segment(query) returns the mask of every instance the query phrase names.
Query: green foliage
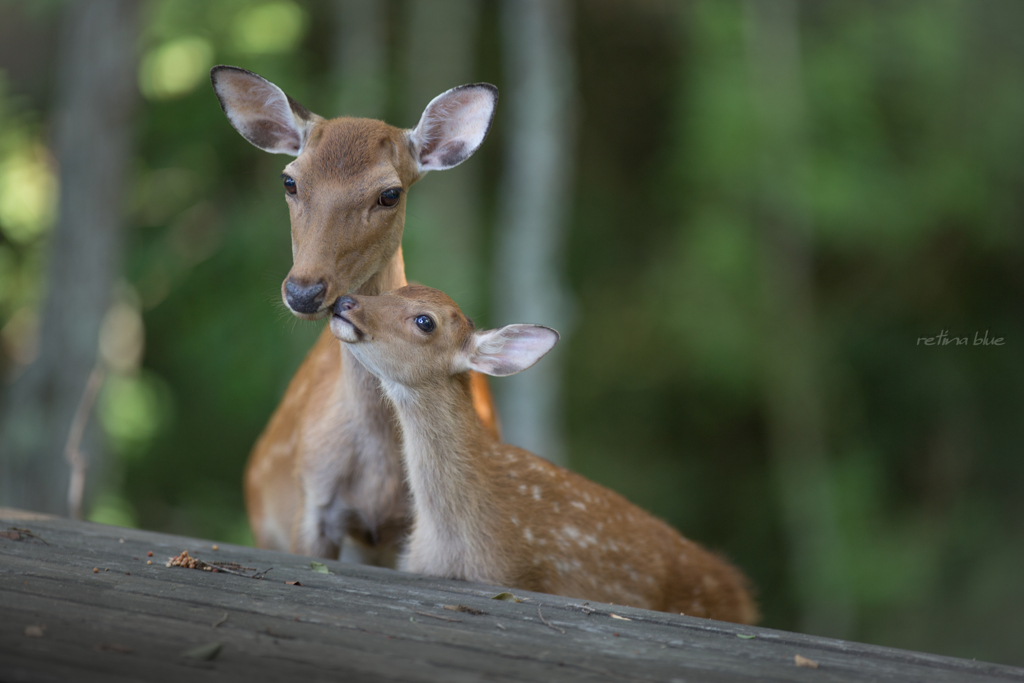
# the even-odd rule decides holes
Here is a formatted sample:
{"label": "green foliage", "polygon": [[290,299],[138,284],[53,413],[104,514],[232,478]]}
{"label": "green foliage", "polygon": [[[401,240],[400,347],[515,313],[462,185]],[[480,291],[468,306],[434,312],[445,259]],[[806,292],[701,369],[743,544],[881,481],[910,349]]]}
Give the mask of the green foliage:
{"label": "green foliage", "polygon": [[[1023,627],[1020,583],[1010,577],[1022,554],[1021,444],[1022,364],[1010,348],[918,346],[917,339],[947,330],[956,337],[993,331],[1022,340],[1015,302],[1024,294],[1014,263],[1022,256],[1020,224],[1024,150],[1021,102],[1024,53],[1009,26],[1023,18],[1021,5],[990,2],[857,4],[832,2],[800,4],[800,71],[803,119],[792,194],[781,205],[803,221],[795,230],[810,246],[815,358],[827,449],[824,454],[844,559],[841,567],[824,558],[813,581],[827,587],[839,581],[856,606],[849,638],[1021,663],[1012,643]],[[697,2],[669,29],[609,8],[582,14],[581,35],[638,33],[666,60],[683,34],[682,72],[659,90],[634,90],[653,59],[581,48],[584,109],[576,215],[568,263],[583,315],[566,352],[568,413],[574,467],[656,512],[694,538],[724,549],[753,577],[767,624],[799,628],[802,597],[789,553],[796,540],[782,524],[765,365],[774,362],[765,341],[762,186],[781,170],[761,166],[766,131],[753,96],[747,6],[737,2]],[[615,102],[598,101],[597,87],[631,99],[631,110],[647,112],[644,124],[622,116]],[[624,149],[605,141],[636,125],[663,148],[636,139]]]}
{"label": "green foliage", "polygon": [[165,382],[150,372],[143,372],[133,376],[115,375],[108,378],[103,387],[97,407],[97,413],[107,435],[110,447],[120,456],[126,458],[136,458],[145,456],[153,439],[163,430],[169,429],[173,420],[174,403],[171,393]]}
{"label": "green foliage", "polygon": [[56,207],[57,183],[53,161],[48,154],[38,127],[25,102],[11,93],[6,75],[0,70],[0,372],[6,371],[10,358],[18,365],[25,365],[34,358],[38,332],[38,318],[35,312],[41,300],[42,286],[41,277],[45,239],[53,225]]}

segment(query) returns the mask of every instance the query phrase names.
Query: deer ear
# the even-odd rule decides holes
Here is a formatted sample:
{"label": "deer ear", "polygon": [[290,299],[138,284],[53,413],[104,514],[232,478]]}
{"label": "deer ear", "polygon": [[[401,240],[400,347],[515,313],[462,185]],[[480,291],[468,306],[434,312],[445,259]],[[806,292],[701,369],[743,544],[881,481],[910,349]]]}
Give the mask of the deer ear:
{"label": "deer ear", "polygon": [[462,360],[463,369],[472,369],[487,375],[503,377],[518,373],[531,367],[552,349],[559,339],[559,334],[553,329],[537,325],[515,324],[498,329],[475,332]]}
{"label": "deer ear", "polygon": [[288,97],[279,87],[256,74],[240,68],[220,65],[211,69],[211,79],[215,92],[230,123],[242,136],[255,146],[267,152],[289,154],[297,157],[303,148],[313,123],[319,118],[297,102]]}
{"label": "deer ear", "polygon": [[425,109],[417,126],[408,133],[420,172],[449,169],[463,162],[478,149],[486,137],[494,117],[498,94],[497,87],[484,83],[459,86],[447,91],[433,99]]}

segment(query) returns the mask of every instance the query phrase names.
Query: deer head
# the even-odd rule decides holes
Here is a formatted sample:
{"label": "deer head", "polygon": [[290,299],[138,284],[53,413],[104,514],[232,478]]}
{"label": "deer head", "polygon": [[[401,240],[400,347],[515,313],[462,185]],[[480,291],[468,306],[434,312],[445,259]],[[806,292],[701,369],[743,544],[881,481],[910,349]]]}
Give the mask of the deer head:
{"label": "deer head", "polygon": [[371,372],[387,382],[409,388],[439,385],[452,376],[471,370],[494,376],[508,376],[530,368],[552,348],[560,337],[555,330],[538,325],[514,324],[497,329],[477,331],[472,322],[447,295],[437,290],[418,285],[411,285],[380,296],[350,295],[337,299],[330,325],[333,335],[348,344],[356,358]]}
{"label": "deer head", "polygon": [[251,143],[264,151],[295,156],[284,168],[282,178],[291,221],[293,265],[282,285],[282,299],[295,316],[313,320],[327,315],[338,297],[363,290],[377,293],[372,281],[399,253],[405,217],[405,196],[410,186],[429,171],[453,168],[473,154],[485,139],[493,120],[498,90],[490,84],[468,84],[449,90],[430,101],[414,129],[400,129],[376,120],[353,118],[323,119],[286,95],[279,87],[256,74],[236,67],[218,66],[211,70],[212,85],[232,126]]}

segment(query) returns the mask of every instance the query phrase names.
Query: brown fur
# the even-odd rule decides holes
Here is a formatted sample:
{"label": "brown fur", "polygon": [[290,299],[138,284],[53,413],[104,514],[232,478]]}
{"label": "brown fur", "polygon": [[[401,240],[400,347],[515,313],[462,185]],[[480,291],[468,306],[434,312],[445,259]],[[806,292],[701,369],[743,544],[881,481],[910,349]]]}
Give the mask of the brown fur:
{"label": "brown fur", "polygon": [[[389,565],[408,526],[408,494],[401,468],[400,439],[394,429],[393,414],[374,381],[325,330],[302,364],[251,454],[245,472],[245,499],[251,527],[259,546],[333,558],[338,555],[339,532],[361,542],[358,559]],[[420,176],[403,131],[379,121],[348,118],[326,120],[315,117],[302,154],[285,168],[296,181],[296,197],[288,197],[293,243],[293,266],[288,277],[303,283],[323,282],[326,287],[325,303],[318,312],[299,316],[312,319],[325,317],[333,300],[351,290],[372,295],[406,285],[400,244],[404,225],[406,191]],[[496,434],[497,422],[490,393],[482,376],[474,379],[474,395],[482,424]],[[400,202],[391,208],[376,205],[381,190],[402,187]]]}
{"label": "brown fur", "polygon": [[[401,569],[612,603],[749,624],[758,618],[743,575],[725,560],[694,543],[612,491],[523,450],[500,442],[478,423],[469,374],[463,370],[476,354],[478,334],[456,305],[442,292],[414,285],[377,297],[354,296],[352,307],[332,322],[332,331],[352,347],[354,356],[381,379],[403,428],[403,452],[413,497],[414,525]],[[430,315],[437,328],[426,334],[414,324],[419,315]]]}

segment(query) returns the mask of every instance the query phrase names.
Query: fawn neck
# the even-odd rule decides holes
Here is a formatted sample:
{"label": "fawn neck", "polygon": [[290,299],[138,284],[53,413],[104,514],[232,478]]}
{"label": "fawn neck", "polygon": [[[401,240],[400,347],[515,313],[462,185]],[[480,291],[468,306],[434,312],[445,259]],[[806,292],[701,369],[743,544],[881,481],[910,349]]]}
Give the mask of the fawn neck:
{"label": "fawn neck", "polygon": [[456,545],[467,544],[463,549],[467,555],[482,553],[488,541],[484,536],[487,528],[486,519],[493,514],[493,504],[486,492],[490,480],[483,468],[485,461],[481,456],[493,441],[480,425],[473,407],[469,372],[451,377],[446,383],[425,388],[409,388],[383,380],[382,385],[394,405],[403,433],[403,452],[414,506],[416,534],[453,541]]}

